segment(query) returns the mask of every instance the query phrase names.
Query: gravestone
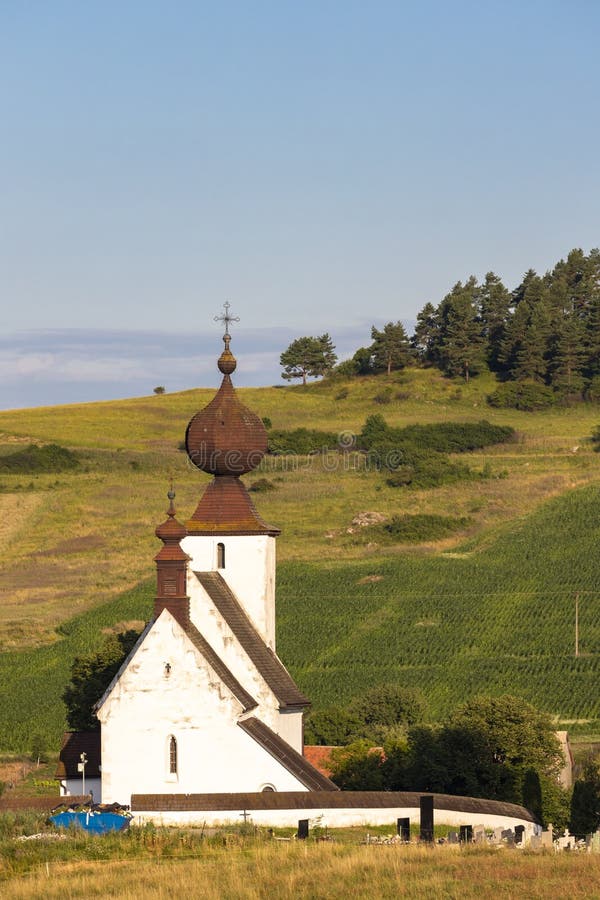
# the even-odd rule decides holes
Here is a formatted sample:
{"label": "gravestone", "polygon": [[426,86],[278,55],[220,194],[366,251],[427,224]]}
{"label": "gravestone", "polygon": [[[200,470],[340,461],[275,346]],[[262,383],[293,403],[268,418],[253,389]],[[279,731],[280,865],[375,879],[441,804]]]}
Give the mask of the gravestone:
{"label": "gravestone", "polygon": [[297,835],[298,839],[307,839],[309,835],[309,819],[303,819],[298,821],[298,830]]}
{"label": "gravestone", "polygon": [[529,845],[530,849],[536,850],[542,848],[542,840],[541,835],[532,834],[530,838]]}
{"label": "gravestone", "polygon": [[513,830],[509,828],[502,831],[502,840],[506,842],[509,845],[514,845],[514,834]]}
{"label": "gravestone", "polygon": [[524,836],[525,826],[521,825],[517,825],[515,828],[515,844],[519,845],[523,843]]}
{"label": "gravestone", "polygon": [[448,833],[448,843],[451,844],[458,844],[459,842],[459,835],[457,832],[453,831]]}
{"label": "gravestone", "polygon": [[406,842],[410,842],[410,818],[408,817],[397,818],[397,833],[401,840]]}
{"label": "gravestone", "polygon": [[460,843],[471,843],[473,839],[473,826],[469,825],[460,825]]}
{"label": "gravestone", "polygon": [[502,836],[503,830],[501,826],[497,826],[499,827],[494,828],[492,840],[493,843],[500,844],[502,841]]}
{"label": "gravestone", "polygon": [[420,841],[432,842],[434,834],[434,799],[432,795],[425,795],[420,797]]}
{"label": "gravestone", "polygon": [[486,833],[484,825],[475,825],[473,831],[473,838],[475,843],[482,843],[486,842]]}
{"label": "gravestone", "polygon": [[547,830],[543,831],[541,835],[541,844],[542,848],[551,849],[553,848],[553,832],[552,825],[549,825]]}

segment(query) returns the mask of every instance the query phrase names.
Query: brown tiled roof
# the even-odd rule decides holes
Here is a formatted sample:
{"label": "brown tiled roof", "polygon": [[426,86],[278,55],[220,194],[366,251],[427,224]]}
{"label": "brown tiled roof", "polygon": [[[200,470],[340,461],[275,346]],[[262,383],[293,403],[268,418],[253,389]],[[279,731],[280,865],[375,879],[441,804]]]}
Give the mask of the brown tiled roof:
{"label": "brown tiled roof", "polygon": [[255,717],[250,717],[237,723],[239,727],[243,730],[265,749],[303,784],[311,791],[338,791],[337,786],[315,768],[299,753],[295,750],[282,738],[274,732],[264,723]]}
{"label": "brown tiled roof", "polygon": [[92,732],[64,732],[55,777],[61,779],[82,777],[77,769],[81,753],[85,752],[87,756],[87,763],[85,769],[85,778],[98,778],[100,774],[101,750],[100,731]]}
{"label": "brown tiled roof", "polygon": [[[225,812],[296,809],[394,809],[398,808],[419,809],[421,797],[426,794],[419,792],[345,791],[326,791],[264,792],[197,794],[133,794],[131,800],[131,811],[221,811]],[[500,816],[534,822],[535,818],[525,807],[499,801],[440,794],[434,794],[434,809],[463,813]]]}
{"label": "brown tiled roof", "polygon": [[259,464],[267,449],[267,434],[261,418],[241,403],[233,387],[230,377],[226,372],[219,389],[212,401],[192,418],[186,429],[186,448],[189,458],[198,468],[215,475],[240,475],[250,471]]}
{"label": "brown tiled roof", "polygon": [[199,534],[228,535],[261,534],[278,535],[280,530],[267,524],[259,515],[245,486],[237,476],[217,476],[207,486],[191,519],[186,523],[187,533],[191,535]]}
{"label": "brown tiled roof", "polygon": [[241,685],[213,649],[194,625],[190,623],[183,628],[185,632],[195,646],[218,676],[241,703],[245,712],[254,709],[258,704],[254,699]]}
{"label": "brown tiled roof", "polygon": [[219,572],[196,572],[194,573],[229,626],[242,647],[273,692],[282,707],[304,707],[309,705],[309,700],[301,693],[283,664],[272,649],[268,647],[249,619],[239,602]]}

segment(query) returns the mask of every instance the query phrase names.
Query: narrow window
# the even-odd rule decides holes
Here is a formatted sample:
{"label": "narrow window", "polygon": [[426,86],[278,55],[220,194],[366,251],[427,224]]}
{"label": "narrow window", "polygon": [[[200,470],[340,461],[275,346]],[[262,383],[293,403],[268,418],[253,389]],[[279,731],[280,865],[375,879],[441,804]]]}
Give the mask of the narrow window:
{"label": "narrow window", "polygon": [[225,569],[225,547],[223,543],[217,543],[217,569]]}
{"label": "narrow window", "polygon": [[169,743],[169,770],[170,774],[177,774],[177,742],[175,737],[171,735]]}

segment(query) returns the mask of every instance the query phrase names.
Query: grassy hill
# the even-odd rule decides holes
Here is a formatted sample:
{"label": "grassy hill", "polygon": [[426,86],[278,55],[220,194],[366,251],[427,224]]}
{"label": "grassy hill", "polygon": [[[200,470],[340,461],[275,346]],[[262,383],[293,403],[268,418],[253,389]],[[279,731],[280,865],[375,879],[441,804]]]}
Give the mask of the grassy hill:
{"label": "grassy hill", "polygon": [[[474,691],[517,691],[565,720],[600,717],[594,686],[600,653],[600,582],[595,550],[600,526],[600,460],[588,439],[600,419],[600,408],[590,405],[533,413],[490,409],[484,401],[494,382],[481,377],[466,385],[444,379],[436,371],[414,370],[393,377],[241,391],[242,399],[277,428],[303,427],[358,432],[368,414],[381,413],[391,425],[485,419],[517,429],[517,440],[461,456],[461,460],[485,476],[426,490],[389,487],[380,472],[357,469],[351,457],[271,458],[246,483],[267,477],[277,489],[256,497],[262,515],[284,529],[278,544],[278,650],[316,706],[347,699],[369,686],[394,677],[426,689],[434,716],[442,715]],[[130,400],[0,413],[0,453],[10,453],[32,442],[56,442],[80,453],[79,469],[53,474],[0,474],[0,749],[26,748],[34,730],[54,739],[63,726],[60,696],[73,656],[96,645],[104,629],[148,617],[153,591],[154,528],[164,515],[169,478],[174,477],[181,519],[192,512],[207,478],[190,466],[179,448],[188,420],[215,392],[203,390]],[[397,544],[363,528],[348,534],[354,516],[367,510],[391,515],[423,513],[465,518],[466,524],[450,538],[418,544]],[[573,659],[574,594],[581,596],[581,656]]]}

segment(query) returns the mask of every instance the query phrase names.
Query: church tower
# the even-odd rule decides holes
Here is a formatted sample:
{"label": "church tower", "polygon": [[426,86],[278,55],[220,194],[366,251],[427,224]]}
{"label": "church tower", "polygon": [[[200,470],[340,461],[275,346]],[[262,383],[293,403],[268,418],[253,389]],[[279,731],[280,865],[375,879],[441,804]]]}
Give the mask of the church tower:
{"label": "church tower", "polygon": [[194,466],[213,476],[189,521],[184,526],[176,519],[172,489],[167,518],[155,531],[163,546],[155,557],[157,578],[153,617],[95,709],[101,725],[102,801],[127,803],[132,795],[144,796],[149,803],[188,803],[191,795],[273,791],[329,791],[337,788],[303,757],[303,712],[308,702],[275,652],[275,543],[279,530],[262,521],[240,477],[258,466],[268,447],[263,421],[239,401],[230,378],[237,365],[230,349],[229,306],[225,305],[225,348],[218,361],[223,380],[213,400],[190,420],[186,434],[187,453]]}
{"label": "church tower", "polygon": [[267,449],[267,434],[261,419],[238,400],[231,378],[237,364],[230,349],[229,304],[225,304],[225,314],[221,319],[225,321],[224,349],[218,361],[218,367],[223,375],[221,386],[212,401],[190,420],[186,433],[186,448],[190,461],[201,470],[212,475],[213,479],[204,492],[192,517],[186,524],[187,536],[182,543],[183,550],[189,555],[192,584],[194,571],[219,573],[241,604],[268,646],[275,651],[275,586],[276,538],[280,530],[269,525],[260,517],[240,476],[248,473],[259,465]]}

